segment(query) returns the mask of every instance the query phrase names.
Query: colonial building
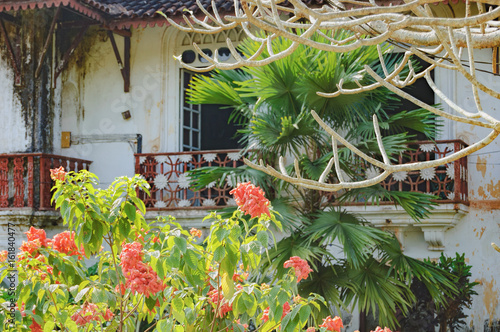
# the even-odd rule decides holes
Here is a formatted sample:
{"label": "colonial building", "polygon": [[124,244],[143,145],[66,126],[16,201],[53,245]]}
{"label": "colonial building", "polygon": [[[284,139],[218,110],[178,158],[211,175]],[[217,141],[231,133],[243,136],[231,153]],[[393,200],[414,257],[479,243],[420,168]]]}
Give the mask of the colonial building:
{"label": "colonial building", "polygon": [[[0,225],[4,230],[8,223],[15,224],[20,246],[24,231],[31,225],[43,226],[50,233],[61,229],[59,214],[51,207],[49,169],[62,166],[69,170],[89,169],[98,175],[103,187],[109,185],[116,176],[143,174],[152,186],[152,197],[145,197],[149,218],[171,213],[188,226],[199,225],[206,211],[232,203],[229,183],[223,188],[213,187],[197,192],[189,191],[189,180],[184,173],[194,168],[211,165],[237,166],[241,159],[237,143],[231,139],[235,129],[226,125],[229,111],[186,103],[185,90],[193,73],[181,68],[173,56],[182,56],[184,62],[203,67],[207,61],[194,52],[193,41],[208,55],[218,49],[222,61],[233,61],[224,40],[240,41],[245,36],[235,29],[223,34],[201,36],[180,31],[167,23],[164,17],[155,12],[160,11],[180,22],[183,10],[199,12],[195,1],[77,0],[0,0]],[[500,242],[500,141],[468,157],[443,167],[392,178],[384,184],[392,189],[431,192],[442,198],[429,219],[417,224],[400,208],[389,205],[372,206],[354,205],[348,208],[361,214],[375,225],[394,231],[408,254],[420,258],[439,257],[441,251],[450,256],[463,251],[472,266],[473,279],[480,282],[468,320],[470,328],[479,331],[499,331],[500,305],[500,285],[495,281],[500,272],[500,255],[491,248],[490,242]],[[484,136],[480,129],[446,122],[440,138],[435,142],[421,142],[406,156],[407,160],[428,160],[456,151]],[[435,81],[457,104],[466,106],[473,103],[471,89],[458,74],[436,70]],[[477,65],[482,69],[480,78],[500,90],[500,79],[491,69],[492,49],[477,52]],[[491,112],[498,112],[498,100],[484,98],[483,107]],[[232,11],[232,1],[215,0],[222,13]],[[446,16],[453,8],[447,2],[438,8]],[[8,247],[6,230],[0,236],[0,248]],[[210,1],[202,0],[208,8]]]}

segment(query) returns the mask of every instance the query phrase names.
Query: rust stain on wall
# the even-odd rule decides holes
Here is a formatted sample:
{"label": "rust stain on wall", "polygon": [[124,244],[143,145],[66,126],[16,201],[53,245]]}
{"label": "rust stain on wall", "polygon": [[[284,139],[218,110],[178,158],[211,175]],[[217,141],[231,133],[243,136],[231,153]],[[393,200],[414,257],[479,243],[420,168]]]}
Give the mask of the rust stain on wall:
{"label": "rust stain on wall", "polygon": [[481,227],[480,231],[477,231],[477,229],[474,229],[475,234],[476,232],[476,237],[480,237],[478,238],[481,239],[486,229],[486,227]]}
{"label": "rust stain on wall", "polygon": [[498,291],[495,287],[496,282],[492,276],[490,283],[484,279],[479,280],[484,287],[483,296],[483,302],[485,306],[486,312],[489,317],[490,322],[494,318],[497,306],[499,302],[498,297]]}
{"label": "rust stain on wall", "polygon": [[470,205],[471,207],[483,210],[487,210],[500,209],[500,199],[496,199],[498,200],[478,200],[470,201]]}
{"label": "rust stain on wall", "polygon": [[496,198],[500,198],[500,181],[497,181],[495,184],[492,179],[492,181],[488,184],[487,185],[487,190],[491,197]]}
{"label": "rust stain on wall", "polygon": [[478,189],[478,195],[483,198],[487,198],[487,195],[483,187],[481,185]]}
{"label": "rust stain on wall", "polygon": [[481,172],[483,178],[485,177],[486,169],[486,158],[485,156],[483,160],[479,155],[477,158],[476,168],[478,172]]}

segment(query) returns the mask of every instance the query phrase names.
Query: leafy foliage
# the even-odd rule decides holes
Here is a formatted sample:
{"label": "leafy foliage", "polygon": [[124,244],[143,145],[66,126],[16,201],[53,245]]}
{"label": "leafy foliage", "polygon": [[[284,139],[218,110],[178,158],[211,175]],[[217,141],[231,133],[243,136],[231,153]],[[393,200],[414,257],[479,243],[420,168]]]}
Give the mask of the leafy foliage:
{"label": "leafy foliage", "polygon": [[[384,146],[389,154],[396,155],[405,150],[416,132],[430,137],[436,130],[436,118],[423,110],[406,111],[403,115],[390,115],[390,111],[397,105],[397,99],[389,90],[382,89],[328,99],[318,96],[317,92],[335,92],[341,79],[345,87],[357,87],[356,81],[368,84],[370,79],[365,75],[364,65],[368,64],[382,72],[376,47],[363,47],[348,53],[322,52],[302,45],[290,56],[262,67],[242,68],[236,73],[229,71],[214,71],[212,77],[199,77],[193,80],[189,94],[192,103],[221,103],[234,107],[233,117],[244,126],[239,132],[250,159],[263,159],[265,163],[277,167],[279,155],[297,159],[303,177],[315,180],[319,178],[332,156],[330,141],[312,118],[310,110],[314,110],[331,125],[344,132],[349,139],[356,142],[359,149],[375,158],[380,158],[371,117],[376,113],[384,135]],[[262,260],[259,281],[284,276],[283,263],[286,257],[299,256],[310,261],[313,268],[312,279],[299,283],[300,293],[316,292],[324,297],[326,302],[313,312],[317,320],[330,315],[332,308],[345,308],[356,303],[361,310],[372,313],[378,307],[381,325],[397,326],[395,311],[406,313],[416,298],[410,290],[411,278],[416,277],[431,289],[431,294],[438,302],[443,301],[442,296],[454,291],[449,274],[429,264],[414,260],[403,254],[396,238],[391,234],[372,227],[358,216],[344,212],[335,205],[351,200],[360,200],[377,204],[381,201],[391,201],[405,209],[415,221],[427,216],[433,207],[432,196],[412,193],[390,192],[380,186],[333,195],[299,188],[244,166],[236,169],[222,168],[203,168],[190,172],[195,188],[200,188],[213,181],[221,181],[230,176],[259,184],[273,201],[279,202],[280,209],[288,205],[281,219],[289,232],[277,244],[268,249],[269,260]],[[362,162],[347,149],[341,147],[341,169],[349,176],[355,178],[361,176]],[[239,46],[240,51],[247,56],[256,53],[259,44],[246,39]],[[287,48],[291,42],[277,37],[273,43],[274,53]],[[398,55],[386,54],[388,66],[394,66],[398,61]],[[326,181],[338,181],[333,171],[329,173]],[[296,174],[292,164],[286,168],[289,174]],[[269,271],[277,271],[276,275],[271,277]],[[315,39],[321,40],[325,38],[316,34]]]}
{"label": "leafy foliage", "polygon": [[[145,205],[137,196],[137,187],[147,191],[147,183],[138,176],[132,178],[120,177],[106,189],[96,188],[97,178],[87,171],[66,174],[65,180],[58,180],[55,189],[54,200],[71,232],[75,236],[60,244],[56,239],[46,239],[44,231],[33,228],[28,233],[28,242],[22,244],[18,262],[0,262],[0,269],[10,264],[18,265],[19,281],[16,291],[15,319],[10,326],[2,324],[0,330],[33,331],[135,331],[141,328],[151,331],[199,332],[229,330],[243,332],[250,323],[260,331],[280,330],[290,332],[317,325],[310,313],[319,309],[323,299],[314,293],[302,298],[298,298],[296,267],[286,269],[281,264],[282,276],[265,285],[249,281],[259,275],[259,268],[272,241],[273,235],[268,228],[271,223],[277,228],[282,228],[273,211],[248,220],[239,208],[226,219],[214,213],[205,218],[211,220],[210,232],[203,244],[196,237],[202,235],[198,229],[185,230],[171,218],[161,218],[150,225],[144,218]],[[80,257],[83,253],[88,258],[93,257],[99,262],[89,268]],[[0,313],[3,322],[10,309],[2,307]],[[57,245],[62,244],[77,251],[65,251]],[[9,274],[3,268],[0,282]],[[10,296],[2,290],[0,295],[10,301]],[[307,262],[295,258],[307,270]],[[319,327],[318,331],[326,332],[326,327]]]}

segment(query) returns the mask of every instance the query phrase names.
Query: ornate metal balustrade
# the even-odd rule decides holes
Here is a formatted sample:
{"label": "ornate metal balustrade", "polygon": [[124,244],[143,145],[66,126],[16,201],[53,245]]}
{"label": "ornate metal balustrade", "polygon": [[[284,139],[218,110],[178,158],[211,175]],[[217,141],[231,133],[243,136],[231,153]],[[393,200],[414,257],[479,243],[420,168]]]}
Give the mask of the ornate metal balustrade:
{"label": "ornate metal balustrade", "polygon": [[38,153],[21,153],[19,154],[0,154],[0,209],[27,208],[32,208],[42,210],[47,210],[52,209],[50,202],[53,183],[50,177],[50,169],[62,166],[68,171],[78,171],[84,169],[89,169],[90,161],[79,159],[55,155]]}
{"label": "ornate metal balustrade", "polygon": [[199,209],[235,205],[228,192],[232,189],[231,183],[225,182],[224,187],[218,187],[213,183],[203,190],[197,191],[190,190],[190,181],[186,172],[197,168],[209,166],[236,167],[242,164],[240,150],[216,150],[212,151],[188,152],[144,154],[136,154],[136,173],[144,176],[151,186],[151,196],[141,195],[148,209]]}
{"label": "ornate metal balustrade", "polygon": [[[395,173],[385,180],[383,185],[386,189],[400,191],[407,191],[428,193],[440,197],[439,202],[446,203],[454,202],[468,204],[468,169],[467,156],[456,161],[442,166],[434,168],[429,168],[418,171]],[[429,161],[447,156],[468,146],[463,140],[442,140],[437,142],[427,141],[419,142],[409,146],[410,149],[403,154],[399,156],[399,163],[410,163],[420,161]]]}
{"label": "ornate metal balustrade", "polygon": [[[203,190],[197,191],[190,190],[190,183],[187,171],[206,166],[214,166],[235,167],[242,164],[239,150],[219,150],[213,151],[166,153],[146,154],[136,154],[136,173],[144,176],[151,186],[151,196],[142,195],[148,209],[156,210],[163,209],[171,210],[178,209],[198,209],[220,207],[228,205],[235,205],[229,192],[232,188],[232,183],[226,181],[223,187],[217,187],[214,183]],[[467,156],[452,163],[434,168],[425,169],[421,171],[399,172],[388,177],[382,184],[384,188],[395,191],[406,191],[428,193],[439,197],[438,203],[459,203],[468,204],[467,173]],[[399,163],[411,163],[419,161],[427,161],[449,155],[468,146],[462,140],[444,140],[442,141],[423,141],[410,144],[407,150],[397,158]],[[373,177],[378,175],[379,171],[374,168],[360,166],[360,175],[364,177]],[[344,205],[365,204],[361,202],[348,202]],[[332,199],[336,194],[326,194]]]}
{"label": "ornate metal balustrade", "polygon": [[[431,194],[440,198],[435,202],[442,203],[460,203],[468,205],[468,192],[467,179],[468,175],[467,162],[467,156],[456,161],[442,166],[434,168],[428,168],[420,171],[398,172],[391,175],[381,184],[384,188],[393,191],[418,192]],[[466,143],[460,140],[441,140],[439,141],[420,141],[409,145],[407,150],[397,157],[397,163],[402,164],[425,161],[429,161],[447,156],[468,146]],[[380,174],[380,171],[372,166],[367,168],[362,166],[363,169],[359,173],[366,178],[372,178]],[[363,202],[349,202],[344,205],[351,205],[364,204]],[[382,204],[391,202],[381,202]]]}

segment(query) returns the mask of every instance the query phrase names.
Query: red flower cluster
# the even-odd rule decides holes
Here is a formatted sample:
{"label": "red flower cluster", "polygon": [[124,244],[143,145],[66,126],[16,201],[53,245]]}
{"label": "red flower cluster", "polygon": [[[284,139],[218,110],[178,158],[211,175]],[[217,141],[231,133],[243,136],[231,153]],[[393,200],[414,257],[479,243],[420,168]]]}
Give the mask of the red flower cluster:
{"label": "red flower cluster", "polygon": [[313,271],[308,264],[306,260],[304,260],[297,256],[293,256],[288,260],[284,263],[284,268],[294,267],[295,273],[297,277],[297,282],[299,282],[303,279],[307,279],[309,274],[309,273]]}
{"label": "red flower cluster", "polygon": [[225,299],[221,291],[219,290],[213,289],[207,294],[209,298],[209,302],[217,309],[218,307],[218,311],[216,315],[216,316],[221,318],[226,315],[227,312],[232,311],[232,305],[229,301]]}
{"label": "red flower cluster", "polygon": [[375,331],[370,331],[373,332],[393,332],[388,328],[386,327],[383,329],[379,326],[378,325]]}
{"label": "red flower cluster", "polygon": [[121,253],[120,254],[121,265],[123,270],[129,270],[133,268],[140,262],[142,262],[143,256],[143,251],[142,253],[143,245],[138,242],[134,242],[128,243],[123,244]]}
{"label": "red flower cluster", "polygon": [[27,235],[28,242],[23,242],[20,248],[21,252],[20,255],[21,260],[23,258],[36,257],[40,248],[46,247],[50,246],[51,240],[47,239],[45,231],[42,229],[37,229],[31,226],[29,231],[24,233]]}
{"label": "red flower cluster", "polygon": [[335,331],[340,332],[340,329],[343,328],[343,324],[341,318],[337,316],[335,316],[332,320],[331,316],[329,316],[324,319],[323,320],[323,324],[319,325],[319,327],[326,327],[327,329],[327,331]]}
{"label": "red flower cluster", "polygon": [[42,246],[47,247],[51,242],[51,240],[46,238],[46,234],[44,230],[42,229],[37,229],[31,226],[29,231],[24,233],[27,235],[28,242],[29,241],[39,240],[42,245]]}
{"label": "red flower cluster", "polygon": [[55,181],[57,180],[62,181],[64,181],[67,173],[65,172],[63,167],[62,166],[56,169],[50,169],[50,175],[51,179]]}
{"label": "red flower cluster", "polygon": [[71,316],[71,319],[76,322],[80,326],[84,326],[92,321],[100,322],[102,317],[105,321],[109,321],[113,319],[114,315],[108,308],[104,313],[100,312],[98,306],[92,303],[85,303],[81,309]]}
{"label": "red flower cluster", "polygon": [[202,233],[201,230],[195,228],[191,228],[190,233],[193,237],[197,237],[200,238],[202,237]]}
{"label": "red flower cluster", "polygon": [[0,253],[0,262],[5,262],[7,259],[8,255],[8,251],[6,250],[2,251]]}
{"label": "red flower cluster", "polygon": [[126,281],[125,287],[130,289],[133,292],[137,292],[148,297],[161,291],[165,288],[163,284],[151,267],[142,261],[143,256],[141,243],[136,242],[124,244],[122,251],[120,254],[121,265]]}
{"label": "red flower cluster", "polygon": [[[288,302],[285,302],[284,306],[283,304],[283,311],[282,315],[281,320],[290,312],[290,305]],[[269,320],[269,312],[270,308],[268,307],[263,311],[262,319],[265,323],[266,322]]]}
{"label": "red flower cluster", "polygon": [[75,242],[75,233],[73,232],[65,231],[54,236],[53,241],[52,239],[53,249],[71,256],[78,255],[80,260],[84,256],[82,247],[80,251]]}
{"label": "red flower cluster", "polygon": [[40,326],[33,318],[32,323],[29,327],[30,331],[33,332],[43,332],[43,330],[41,326]]}
{"label": "red flower cluster", "polygon": [[230,194],[233,194],[236,202],[241,210],[246,214],[250,215],[252,218],[259,217],[263,214],[267,214],[270,218],[271,216],[269,210],[269,200],[265,198],[263,190],[255,186],[249,182],[245,183],[239,183],[236,188],[230,191]]}

